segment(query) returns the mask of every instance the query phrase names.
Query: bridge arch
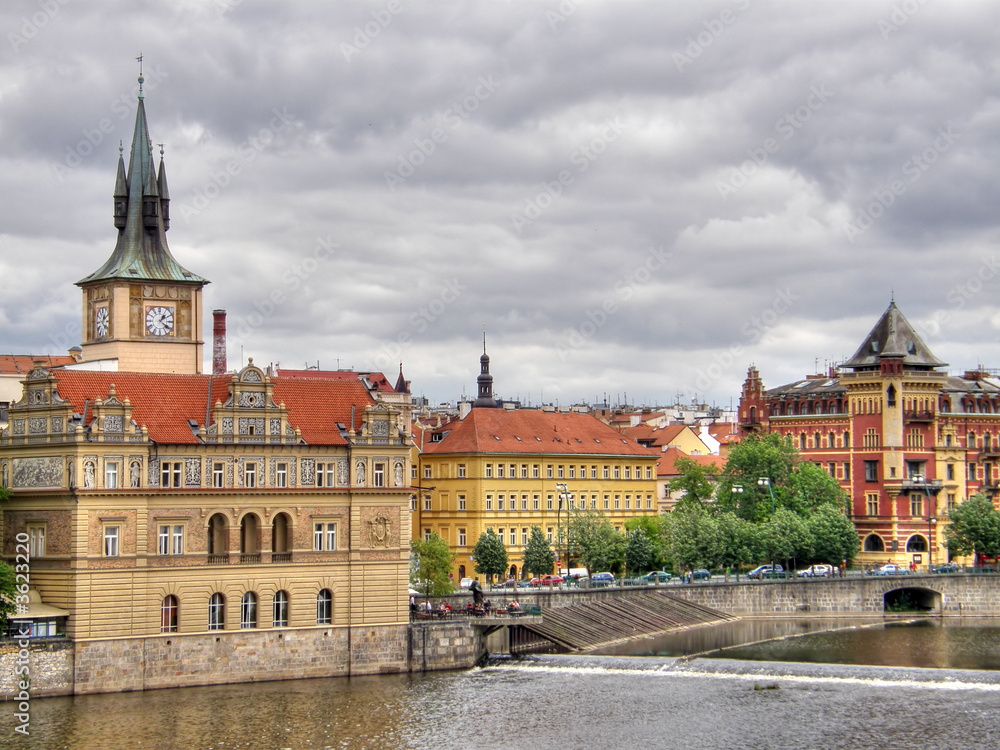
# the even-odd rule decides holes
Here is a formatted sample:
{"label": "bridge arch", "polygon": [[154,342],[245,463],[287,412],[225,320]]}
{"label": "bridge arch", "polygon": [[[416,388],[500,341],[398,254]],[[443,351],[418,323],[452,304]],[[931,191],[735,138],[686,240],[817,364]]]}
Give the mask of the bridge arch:
{"label": "bridge arch", "polygon": [[942,611],[942,594],[935,590],[919,586],[900,586],[887,590],[883,595],[883,606],[885,612],[933,612],[938,613]]}

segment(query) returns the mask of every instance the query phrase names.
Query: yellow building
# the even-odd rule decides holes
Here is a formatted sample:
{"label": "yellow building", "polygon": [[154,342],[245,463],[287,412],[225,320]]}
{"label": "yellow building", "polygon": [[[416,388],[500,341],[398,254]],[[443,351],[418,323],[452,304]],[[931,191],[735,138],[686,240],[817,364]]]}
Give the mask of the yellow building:
{"label": "yellow building", "polygon": [[[57,367],[39,360],[23,379],[23,392],[9,408],[9,425],[0,435],[0,477],[13,494],[2,515],[2,558],[19,566],[32,590],[27,607],[15,618],[14,633],[61,640],[59,648],[32,650],[32,688],[35,694],[79,693],[403,670],[408,668],[409,448],[408,393],[381,399],[380,389],[354,375],[274,378],[251,362],[238,373],[203,375],[201,371],[201,278],[180,268],[166,247],[167,199],[165,172],[153,166],[141,96],[128,175],[121,160],[114,207],[118,241],[110,260],[83,281],[84,363]],[[0,663],[0,693],[11,693],[13,670]],[[94,358],[118,360],[118,372],[88,368]]]}
{"label": "yellow building", "polygon": [[456,555],[454,572],[455,580],[474,575],[473,548],[480,535],[490,527],[501,536],[508,550],[511,576],[524,577],[523,552],[533,526],[539,526],[555,549],[573,509],[596,510],[605,514],[616,528],[622,529],[627,518],[656,514],[656,463],[660,452],[644,448],[590,415],[549,410],[495,408],[487,354],[483,354],[479,395],[467,417],[432,430],[423,430],[417,448],[415,487],[420,483],[413,504],[413,538],[428,538],[433,531],[447,541]]}

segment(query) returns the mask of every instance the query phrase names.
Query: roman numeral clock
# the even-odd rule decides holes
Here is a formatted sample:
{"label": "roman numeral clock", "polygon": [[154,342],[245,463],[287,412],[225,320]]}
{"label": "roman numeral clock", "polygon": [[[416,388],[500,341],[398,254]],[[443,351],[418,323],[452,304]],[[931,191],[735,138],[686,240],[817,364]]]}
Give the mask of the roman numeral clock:
{"label": "roman numeral clock", "polygon": [[146,307],[145,318],[145,330],[148,334],[159,337],[163,337],[171,335],[174,329],[174,308],[169,306],[159,305]]}

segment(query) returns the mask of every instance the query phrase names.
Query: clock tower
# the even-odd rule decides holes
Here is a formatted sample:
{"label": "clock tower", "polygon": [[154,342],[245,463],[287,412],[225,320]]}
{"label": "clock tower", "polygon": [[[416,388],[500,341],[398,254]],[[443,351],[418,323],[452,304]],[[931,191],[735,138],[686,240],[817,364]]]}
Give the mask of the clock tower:
{"label": "clock tower", "polygon": [[200,374],[203,368],[202,289],[208,281],[184,268],[173,258],[167,245],[166,232],[169,228],[169,198],[162,146],[158,170],[154,164],[152,145],[148,134],[140,74],[137,113],[127,173],[121,147],[114,193],[114,224],[118,231],[116,247],[110,257],[100,268],[77,283],[83,293],[83,361],[116,358],[121,371]]}

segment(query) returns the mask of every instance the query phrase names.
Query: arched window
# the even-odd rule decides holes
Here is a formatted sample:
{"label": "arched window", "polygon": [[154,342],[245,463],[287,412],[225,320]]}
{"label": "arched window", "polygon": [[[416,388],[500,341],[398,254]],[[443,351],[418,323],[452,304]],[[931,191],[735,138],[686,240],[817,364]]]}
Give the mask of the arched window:
{"label": "arched window", "polygon": [[225,623],[225,599],[221,593],[215,593],[210,597],[208,628],[209,630],[224,629]]}
{"label": "arched window", "polygon": [[251,592],[247,592],[242,596],[241,607],[241,628],[253,628],[257,627],[257,598],[255,593]]}
{"label": "arched window", "polygon": [[976,446],[976,436],[973,431],[969,431],[967,437],[967,449],[974,449]]}
{"label": "arched window", "polygon": [[322,589],[317,596],[317,624],[332,624],[332,594],[329,589]]}
{"label": "arched window", "polygon": [[799,451],[806,451],[806,437],[804,433],[800,433],[799,438]]}
{"label": "arched window", "polygon": [[[241,519],[240,526],[240,550],[243,555],[259,555],[260,551],[260,526],[258,517],[252,513],[248,513]],[[246,562],[253,562],[251,559]]]}
{"label": "arched window", "polygon": [[273,601],[273,627],[286,627],[288,624],[288,593],[282,590],[280,590],[275,593]]}
{"label": "arched window", "polygon": [[466,568],[464,565],[460,565],[459,568],[459,578],[460,580],[465,578],[466,576]]}
{"label": "arched window", "polygon": [[228,523],[226,517],[220,513],[216,513],[210,518],[208,528],[208,552],[209,556],[227,556],[229,549]]}
{"label": "arched window", "polygon": [[272,561],[276,562],[287,561],[291,560],[290,554],[292,547],[291,526],[288,515],[282,512],[275,515],[272,522]]}
{"label": "arched window", "polygon": [[913,536],[907,541],[906,552],[927,552],[927,542],[926,538],[918,534]]}
{"label": "arched window", "polygon": [[828,448],[836,448],[836,442],[835,433],[831,431],[828,435]]}
{"label": "arched window", "polygon": [[884,543],[881,537],[875,534],[871,534],[864,539],[864,552],[883,552],[885,548]]}
{"label": "arched window", "polygon": [[819,431],[815,432],[813,437],[814,443],[813,447],[817,449],[821,448],[821,437]]}
{"label": "arched window", "polygon": [[844,431],[843,436],[843,447],[850,447],[850,431]]}
{"label": "arched window", "polygon": [[175,595],[168,595],[163,600],[161,606],[161,632],[168,633],[177,632],[178,628],[178,601]]}

